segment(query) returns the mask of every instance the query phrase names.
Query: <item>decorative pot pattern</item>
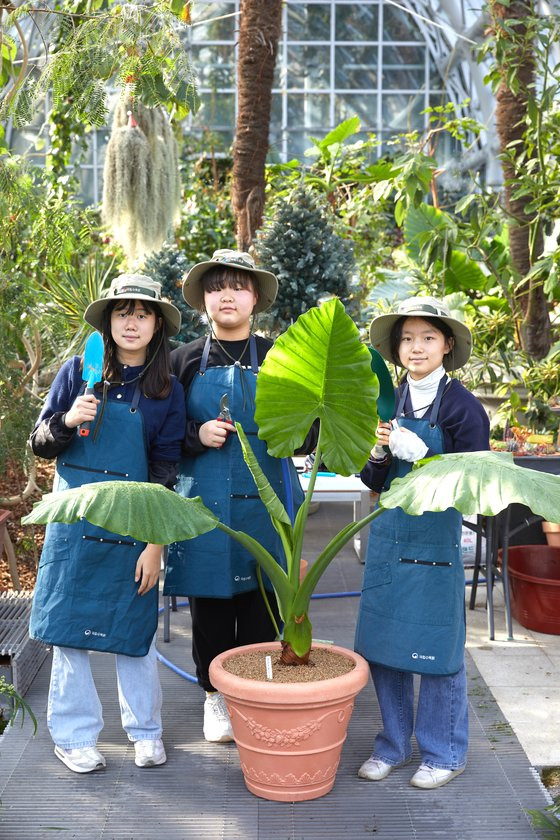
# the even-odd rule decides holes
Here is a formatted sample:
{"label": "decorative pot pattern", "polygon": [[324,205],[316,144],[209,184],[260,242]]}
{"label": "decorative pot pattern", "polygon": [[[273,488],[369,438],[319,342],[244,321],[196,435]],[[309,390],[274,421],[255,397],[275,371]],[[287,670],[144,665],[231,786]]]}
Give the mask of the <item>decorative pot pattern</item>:
{"label": "decorative pot pattern", "polygon": [[241,766],[248,789],[257,796],[276,801],[299,801],[313,799],[324,795],[332,789],[355,698],[369,679],[369,666],[362,657],[347,649],[331,646],[327,648],[353,660],[355,666],[352,671],[335,678],[304,683],[283,683],[245,679],[230,673],[223,668],[224,659],[245,651],[280,651],[280,643],[264,643],[227,651],[214,659],[210,668],[210,679],[226,700],[239,753]]}

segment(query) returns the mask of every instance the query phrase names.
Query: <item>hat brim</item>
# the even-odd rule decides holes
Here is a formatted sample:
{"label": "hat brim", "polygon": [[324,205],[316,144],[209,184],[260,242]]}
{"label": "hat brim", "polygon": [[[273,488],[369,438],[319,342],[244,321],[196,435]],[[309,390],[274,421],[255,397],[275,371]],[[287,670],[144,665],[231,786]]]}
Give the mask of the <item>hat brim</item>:
{"label": "hat brim", "polygon": [[103,314],[109,303],[127,300],[145,300],[159,307],[165,324],[166,336],[171,337],[177,334],[181,327],[181,313],[173,304],[145,295],[136,293],[129,295],[125,294],[113,297],[99,299],[91,303],[87,308],[84,314],[84,320],[98,331],[101,330]]}
{"label": "hat brim", "polygon": [[249,268],[245,266],[237,265],[223,261],[209,260],[194,265],[187,274],[182,287],[183,296],[188,305],[200,312],[204,310],[204,292],[200,281],[203,275],[213,266],[218,266],[247,272],[254,275],[258,281],[258,299],[254,309],[255,314],[269,309],[275,301],[278,290],[278,281],[274,274],[266,270]]}
{"label": "hat brim", "polygon": [[401,367],[404,365],[394,359],[391,354],[390,337],[392,329],[395,323],[402,318],[419,317],[425,320],[429,317],[436,317],[448,324],[452,331],[455,339],[452,352],[446,355],[443,360],[444,369],[448,371],[460,368],[465,365],[472,353],[472,336],[470,330],[460,321],[452,317],[439,315],[435,316],[427,316],[425,311],[412,312],[403,313],[388,313],[375,318],[370,325],[370,343],[386,360]]}

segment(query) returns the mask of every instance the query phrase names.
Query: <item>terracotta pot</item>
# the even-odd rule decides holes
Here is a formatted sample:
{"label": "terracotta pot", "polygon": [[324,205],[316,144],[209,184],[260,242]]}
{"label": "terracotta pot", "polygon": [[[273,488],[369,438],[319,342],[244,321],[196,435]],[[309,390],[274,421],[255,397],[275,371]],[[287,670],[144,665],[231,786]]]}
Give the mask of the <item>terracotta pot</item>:
{"label": "terracotta pot", "polygon": [[364,659],[352,651],[336,646],[320,646],[339,653],[355,662],[353,670],[339,677],[306,683],[279,683],[247,679],[231,674],[223,668],[223,661],[245,650],[280,651],[280,642],[245,646],[227,651],[214,659],[210,667],[210,680],[225,697],[247,787],[255,795],[274,801],[301,801],[321,797],[332,789],[355,698],[368,681],[369,667]]}
{"label": "terracotta pot", "polygon": [[548,546],[560,546],[560,524],[543,521],[542,524],[542,528],[547,540]]}

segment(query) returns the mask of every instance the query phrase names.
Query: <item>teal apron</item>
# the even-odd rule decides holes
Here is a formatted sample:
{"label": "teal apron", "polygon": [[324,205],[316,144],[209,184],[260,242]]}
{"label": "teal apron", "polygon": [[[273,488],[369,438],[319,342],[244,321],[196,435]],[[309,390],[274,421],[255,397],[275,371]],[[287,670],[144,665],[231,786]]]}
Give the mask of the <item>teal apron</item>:
{"label": "teal apron", "polygon": [[[428,512],[418,516],[407,515],[401,509],[387,510],[371,524],[356,634],[355,649],[369,661],[395,669],[423,674],[447,675],[456,673],[463,665],[465,636],[464,576],[460,547],[461,515],[451,507],[443,512]],[[436,420],[447,379],[443,376],[429,416],[418,419],[401,416],[408,391],[405,386],[397,411],[397,423],[416,433],[436,454],[443,453],[443,436]],[[411,463],[395,459],[388,474],[386,485],[395,477],[405,475],[413,468]]]}
{"label": "teal apron", "polygon": [[[33,602],[30,625],[30,636],[48,644],[138,656],[146,656],[157,627],[158,587],[141,596],[137,594],[139,584],[134,581],[136,563],[146,544],[90,525],[85,519],[75,524],[51,523],[47,526]],[[76,434],[71,444],[57,459],[54,491],[60,491],[94,482],[115,480],[147,481],[149,477],[143,419],[137,407],[141,392],[138,384],[132,404],[107,401],[98,429],[99,411],[87,438]]]}
{"label": "teal apron", "polygon": [[[185,497],[201,496],[205,504],[224,523],[234,529],[246,532],[260,542],[285,569],[285,558],[280,538],[273,526],[267,511],[257,492],[253,478],[245,463],[237,434],[229,433],[223,446],[181,460],[176,491]],[[170,544],[167,559],[164,594],[202,597],[229,598],[258,588],[255,560],[248,551],[222,531],[216,530],[188,541]],[[205,422],[218,417],[220,399],[225,392],[228,396],[230,413],[234,421],[241,423],[260,465],[278,496],[286,506],[287,494],[281,459],[268,456],[266,443],[258,438],[254,414],[254,401],[258,364],[255,339],[251,336],[250,347],[251,369],[242,369],[239,364],[207,368],[210,338],[206,342],[199,370],[190,386],[186,400],[187,416]],[[293,464],[290,459],[288,472],[295,511],[303,500],[303,493]],[[266,586],[271,586],[263,574]]]}

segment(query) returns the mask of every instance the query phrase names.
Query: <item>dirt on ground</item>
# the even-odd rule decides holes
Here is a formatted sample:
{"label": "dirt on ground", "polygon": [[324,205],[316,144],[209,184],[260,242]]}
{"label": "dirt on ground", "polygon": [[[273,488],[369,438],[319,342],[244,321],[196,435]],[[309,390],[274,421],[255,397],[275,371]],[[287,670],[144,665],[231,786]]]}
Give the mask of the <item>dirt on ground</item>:
{"label": "dirt on ground", "polygon": [[[45,526],[23,526],[20,519],[32,510],[33,504],[39,500],[42,494],[51,490],[54,472],[54,462],[37,459],[37,483],[41,492],[35,493],[24,501],[16,504],[0,503],[0,508],[11,512],[11,516],[7,524],[8,531],[15,553],[20,584],[20,588],[26,590],[34,589],[36,572],[43,544]],[[0,478],[0,497],[10,497],[20,495],[28,481],[21,467],[14,463],[8,463],[4,472]],[[14,588],[5,551],[0,558],[0,591],[10,590]]]}

